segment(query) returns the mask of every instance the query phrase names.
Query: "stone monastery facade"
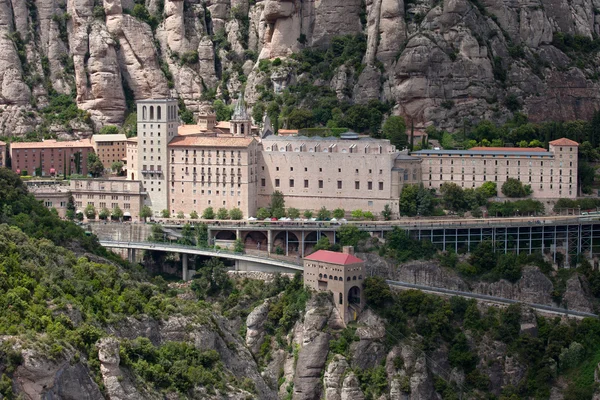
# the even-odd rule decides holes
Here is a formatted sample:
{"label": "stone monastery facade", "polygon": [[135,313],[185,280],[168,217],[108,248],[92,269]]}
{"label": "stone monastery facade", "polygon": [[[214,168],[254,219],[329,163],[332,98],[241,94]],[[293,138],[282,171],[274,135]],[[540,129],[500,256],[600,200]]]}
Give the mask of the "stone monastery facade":
{"label": "stone monastery facade", "polygon": [[497,182],[499,197],[502,184],[509,178],[515,178],[532,187],[534,199],[574,198],[577,194],[578,143],[564,138],[550,142],[548,150],[540,148],[474,148],[467,150],[424,150],[412,152],[400,151],[387,140],[360,136],[354,133],[346,133],[339,137],[307,137],[296,134],[274,135],[268,119],[261,133],[253,126],[242,99],[237,102],[231,122],[217,123],[215,114],[202,115],[195,125],[180,125],[177,99],[151,99],[137,102],[137,139],[115,135],[71,142],[13,143],[10,149],[13,170],[20,173],[38,168],[45,175],[60,175],[67,171],[86,173],[87,153],[95,151],[106,161],[123,160],[127,171],[126,180],[135,183],[123,196],[123,201],[107,189],[111,202],[94,202],[95,198],[106,199],[99,191],[112,185],[100,185],[91,192],[79,184],[69,188],[78,202],[78,209],[90,204],[98,208],[115,204],[125,208],[135,220],[144,204],[149,206],[157,218],[165,208],[173,215],[182,212],[188,217],[193,210],[201,215],[206,208],[239,208],[245,217],[255,216],[259,208],[268,207],[272,193],[277,190],[283,192],[286,207],[315,211],[321,208],[370,211],[377,216],[387,204],[397,216],[402,188],[405,184],[422,184],[427,188],[437,189],[445,182],[454,182],[464,188],[478,187],[487,181]]}
{"label": "stone monastery facade", "polygon": [[575,197],[577,192],[577,143],[567,139],[560,139],[550,143],[549,149],[493,148],[475,148],[468,150],[423,150],[408,154],[397,149],[388,140],[363,137],[353,133],[343,134],[341,138],[329,137],[280,136],[271,134],[272,130],[268,123],[260,134],[253,128],[243,100],[238,101],[228,129],[219,129],[214,114],[201,116],[197,125],[177,125],[177,101],[161,99],[138,102],[138,146],[128,146],[128,152],[137,151],[138,160],[137,166],[127,166],[138,174],[128,174],[128,178],[140,180],[146,194],[145,202],[158,217],[162,209],[168,209],[172,215],[182,211],[187,217],[193,210],[200,214],[208,207],[240,208],[245,217],[256,215],[258,208],[268,206],[271,194],[277,190],[283,192],[287,207],[303,210],[334,209],[339,207],[348,210],[359,209],[379,214],[387,203],[397,213],[402,186],[406,184],[423,183],[426,187],[438,189],[443,182],[455,182],[463,187],[477,187],[487,181],[496,181],[499,189],[509,176],[531,185],[536,198]]}

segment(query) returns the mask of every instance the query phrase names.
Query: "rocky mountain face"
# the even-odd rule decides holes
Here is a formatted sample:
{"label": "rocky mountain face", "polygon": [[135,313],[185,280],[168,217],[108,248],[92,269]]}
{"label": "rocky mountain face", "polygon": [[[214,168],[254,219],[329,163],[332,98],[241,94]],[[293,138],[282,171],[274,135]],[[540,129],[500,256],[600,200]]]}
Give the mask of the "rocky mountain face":
{"label": "rocky mountain face", "polygon": [[[90,114],[78,122],[62,121],[62,126],[47,126],[48,132],[86,134],[105,124],[122,124],[135,99],[170,96],[180,98],[187,109],[195,113],[216,96],[227,100],[246,84],[246,98],[251,106],[258,101],[263,88],[276,92],[310,79],[308,83],[333,89],[341,100],[363,103],[373,99],[395,103],[394,113],[405,115],[421,123],[433,122],[439,127],[453,128],[464,119],[475,120],[482,118],[503,121],[519,108],[534,120],[588,118],[600,102],[597,61],[600,5],[596,1],[537,0],[526,2],[504,2],[496,0],[315,0],[8,0],[0,4],[0,136],[23,135],[40,127],[48,100],[61,93],[73,96],[77,106]],[[308,48],[325,48],[336,36],[365,34],[367,46],[360,66],[341,65],[323,80],[301,74],[297,64],[287,61],[267,71],[259,69],[259,59],[287,58]]]}

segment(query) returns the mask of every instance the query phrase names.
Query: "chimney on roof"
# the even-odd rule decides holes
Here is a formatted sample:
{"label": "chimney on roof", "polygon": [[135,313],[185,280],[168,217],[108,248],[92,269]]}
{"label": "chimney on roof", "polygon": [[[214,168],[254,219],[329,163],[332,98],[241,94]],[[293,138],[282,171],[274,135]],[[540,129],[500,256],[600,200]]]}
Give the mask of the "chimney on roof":
{"label": "chimney on roof", "polygon": [[342,251],[343,255],[344,254],[354,255],[354,247],[352,246],[343,246]]}

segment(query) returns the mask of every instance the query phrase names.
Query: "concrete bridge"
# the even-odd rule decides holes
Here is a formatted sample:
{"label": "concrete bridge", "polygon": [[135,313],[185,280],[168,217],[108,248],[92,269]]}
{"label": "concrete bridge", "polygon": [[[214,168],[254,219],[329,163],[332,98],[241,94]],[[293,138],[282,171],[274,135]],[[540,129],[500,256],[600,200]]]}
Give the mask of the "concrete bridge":
{"label": "concrete bridge", "polygon": [[188,269],[188,255],[197,255],[211,257],[219,257],[235,261],[235,269],[241,271],[283,272],[289,272],[294,273],[298,271],[303,272],[302,264],[289,261],[240,253],[224,250],[208,248],[200,248],[192,246],[187,246],[178,244],[147,242],[114,241],[101,239],[100,244],[105,247],[115,249],[127,249],[128,259],[131,263],[136,259],[136,250],[171,252],[180,254],[182,262],[182,277],[184,281],[189,280],[193,272]]}

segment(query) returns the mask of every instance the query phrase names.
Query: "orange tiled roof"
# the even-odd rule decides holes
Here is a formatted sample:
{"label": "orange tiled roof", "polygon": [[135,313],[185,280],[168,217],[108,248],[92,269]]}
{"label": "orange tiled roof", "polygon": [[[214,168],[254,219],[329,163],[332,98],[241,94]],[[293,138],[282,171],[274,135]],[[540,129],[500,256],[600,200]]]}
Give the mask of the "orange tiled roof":
{"label": "orange tiled roof", "polygon": [[577,146],[580,144],[572,140],[565,138],[561,138],[550,142],[549,143],[550,145],[559,146]]}
{"label": "orange tiled roof", "polygon": [[84,139],[73,141],[57,141],[53,139],[45,140],[41,142],[21,142],[11,143],[11,149],[23,149],[46,148],[54,148],[77,147],[93,147],[91,139],[87,138],[88,139]]}
{"label": "orange tiled roof", "polygon": [[176,137],[169,143],[169,147],[203,146],[212,147],[247,147],[255,140],[251,137],[231,137],[233,136],[225,137],[201,136],[182,136],[180,137]]}
{"label": "orange tiled roof", "polygon": [[546,149],[538,147],[532,148],[510,147],[474,147],[467,150],[480,151],[491,151],[489,152],[498,151],[512,151],[535,152],[546,152]]}

